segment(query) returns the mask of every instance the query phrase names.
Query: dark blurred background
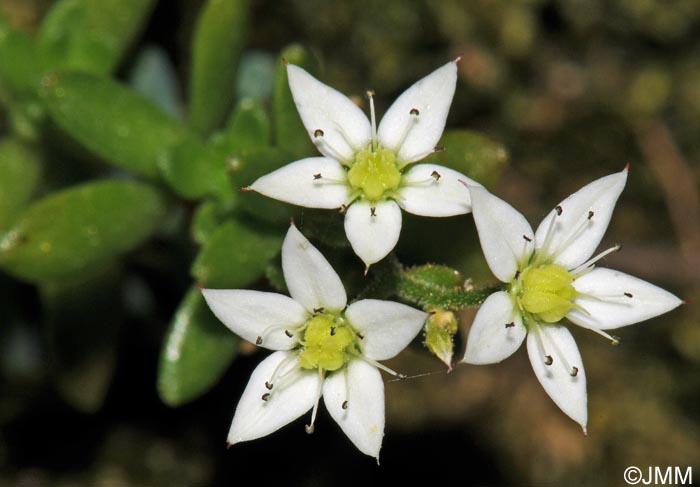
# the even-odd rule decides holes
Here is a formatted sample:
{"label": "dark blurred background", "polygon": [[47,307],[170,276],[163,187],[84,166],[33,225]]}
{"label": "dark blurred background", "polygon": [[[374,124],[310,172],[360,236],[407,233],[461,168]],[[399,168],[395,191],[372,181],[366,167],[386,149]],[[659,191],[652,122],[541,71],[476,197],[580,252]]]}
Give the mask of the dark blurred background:
{"label": "dark blurred background", "polygon": [[[409,374],[435,373],[403,382],[386,382],[387,424],[380,465],[356,451],[322,408],[314,436],[304,434],[304,418],[266,438],[226,449],[225,441],[232,414],[249,375],[263,355],[246,348],[211,391],[187,405],[172,409],[159,399],[156,386],[159,353],[170,318],[189,285],[188,262],[167,266],[182,254],[157,239],[130,260],[123,277],[125,285],[113,294],[122,322],[112,340],[117,344],[113,377],[103,385],[106,394],[96,407],[77,408],[53,382],[43,334],[45,310],[34,287],[0,274],[0,329],[4,329],[0,359],[0,486],[183,486],[252,484],[313,485],[376,485],[408,479],[433,485],[625,485],[622,476],[626,466],[694,466],[694,480],[700,479],[700,211],[700,2],[696,0],[457,0],[253,1],[246,54],[267,75],[284,45],[297,41],[312,50],[321,62],[320,79],[344,93],[360,97],[368,87],[375,90],[379,114],[411,83],[463,52],[457,89],[447,126],[484,132],[508,149],[509,162],[492,191],[523,212],[534,226],[559,201],[584,184],[631,164],[630,176],[602,246],[622,243],[623,250],[602,263],[660,285],[690,303],[660,318],[619,330],[622,341],[618,348],[586,330],[573,329],[588,375],[589,413],[588,437],[554,405],[536,380],[523,349],[499,366],[458,366],[450,373],[418,343],[388,365]],[[478,250],[475,230],[469,216],[436,221],[408,217],[398,254],[407,262],[432,261],[453,265],[480,286],[493,281]],[[201,1],[161,0],[116,74],[126,81],[143,46],[157,46],[168,56],[180,87],[187,83],[190,38]],[[47,0],[1,0],[0,9],[13,24],[33,32],[52,3]],[[474,311],[463,312],[461,336],[465,336]],[[456,357],[461,358],[464,344],[458,339]],[[155,254],[164,266],[149,264]],[[94,316],[95,327],[106,317]]]}

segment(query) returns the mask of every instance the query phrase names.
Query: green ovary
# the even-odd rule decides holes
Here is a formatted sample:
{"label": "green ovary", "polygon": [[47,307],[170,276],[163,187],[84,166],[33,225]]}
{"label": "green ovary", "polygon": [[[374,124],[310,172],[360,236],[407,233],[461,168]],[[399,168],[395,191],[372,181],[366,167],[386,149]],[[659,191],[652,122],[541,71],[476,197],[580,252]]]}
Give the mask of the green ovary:
{"label": "green ovary", "polygon": [[337,318],[329,314],[322,314],[314,317],[306,323],[303,339],[300,341],[302,346],[299,357],[299,365],[305,369],[321,369],[327,371],[334,371],[340,369],[349,359],[349,351],[352,347],[355,340],[355,334],[342,318]]}
{"label": "green ovary", "polygon": [[556,264],[549,264],[538,267],[531,267],[524,270],[520,276],[520,287],[521,291],[518,298],[520,303],[525,310],[544,322],[555,323],[561,320],[574,306],[573,301],[578,294],[572,284],[574,279],[564,267]]}
{"label": "green ovary", "polygon": [[396,158],[394,153],[387,149],[380,148],[375,151],[368,149],[360,151],[356,154],[355,161],[348,173],[348,179],[349,183],[353,189],[362,191],[367,199],[371,201],[376,201],[381,200],[386,193],[395,191],[398,189],[401,179],[401,174],[396,165]]}

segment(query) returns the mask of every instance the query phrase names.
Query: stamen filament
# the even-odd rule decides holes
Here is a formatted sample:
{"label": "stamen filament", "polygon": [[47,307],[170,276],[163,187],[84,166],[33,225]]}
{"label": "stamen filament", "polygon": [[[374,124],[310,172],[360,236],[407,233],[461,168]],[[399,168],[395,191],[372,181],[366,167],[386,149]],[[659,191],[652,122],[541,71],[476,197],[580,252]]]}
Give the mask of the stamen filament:
{"label": "stamen filament", "polygon": [[374,152],[377,148],[377,131],[375,110],[373,98],[374,95],[374,91],[368,89],[367,95],[369,99],[370,111],[371,126],[372,130],[371,140],[370,145],[371,143],[371,150]]}
{"label": "stamen filament", "polygon": [[606,250],[591,258],[587,261],[570,271],[569,272],[574,278],[579,277],[580,273],[590,267],[594,266],[594,264],[603,258],[612,253],[619,251],[621,247],[618,243],[616,245]]}
{"label": "stamen filament", "polygon": [[305,430],[307,434],[312,434],[314,431],[314,425],[322,392],[322,387],[324,379],[324,373],[323,369],[319,368],[318,370],[319,378],[317,392],[315,401],[312,412],[311,420],[309,425],[305,425]]}
{"label": "stamen filament", "polygon": [[384,371],[400,379],[404,379],[407,377],[405,374],[401,374],[378,362],[365,356],[361,354],[357,356],[369,364],[374,366],[379,369]]}
{"label": "stamen filament", "polygon": [[320,134],[317,130],[317,132],[312,139],[312,141],[317,147],[319,151],[337,160],[342,164],[348,167],[352,165],[350,160],[348,160],[337,150],[329,144],[321,130]]}

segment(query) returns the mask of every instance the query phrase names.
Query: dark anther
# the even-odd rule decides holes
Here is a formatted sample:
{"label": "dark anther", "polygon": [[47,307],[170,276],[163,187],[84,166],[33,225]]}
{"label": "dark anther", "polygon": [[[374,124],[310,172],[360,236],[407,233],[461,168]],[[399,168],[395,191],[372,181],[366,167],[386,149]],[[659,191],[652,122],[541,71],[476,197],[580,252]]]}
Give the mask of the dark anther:
{"label": "dark anther", "polygon": [[532,242],[532,238],[529,237],[525,235],[521,236],[528,242]]}
{"label": "dark anther", "polygon": [[376,217],[376,207],[372,207],[370,208],[371,214],[372,217]]}
{"label": "dark anther", "polygon": [[515,323],[514,322],[510,322],[505,324],[505,328],[511,328],[515,326]]}
{"label": "dark anther", "polygon": [[321,173],[317,173],[313,175],[314,180],[317,180],[322,178],[322,177]]}
{"label": "dark anther", "polygon": [[617,336],[613,336],[611,342],[613,346],[615,346],[619,345],[621,338]]}
{"label": "dark anther", "polygon": [[592,219],[594,215],[594,211],[590,210],[589,210],[587,219],[590,220]]}
{"label": "dark anther", "polygon": [[410,115],[417,116],[419,116],[420,111],[416,108],[412,108],[410,111]]}
{"label": "dark anther", "polygon": [[435,146],[434,148],[434,152],[441,152],[445,150],[445,147],[443,146]]}
{"label": "dark anther", "polygon": [[314,137],[316,138],[325,136],[324,135],[324,131],[321,129],[316,129],[314,132]]}
{"label": "dark anther", "polygon": [[558,204],[555,208],[557,215],[561,215],[563,211],[563,208],[559,205]]}
{"label": "dark anther", "polygon": [[516,280],[519,279],[520,275],[520,271],[518,270],[517,270],[514,277]]}
{"label": "dark anther", "polygon": [[332,326],[330,330],[330,335],[333,336],[336,334],[336,327],[334,326]]}
{"label": "dark anther", "polygon": [[256,343],[257,345],[261,345],[263,341],[262,337],[260,336],[259,335],[256,339]]}
{"label": "dark anther", "polygon": [[314,425],[305,425],[305,430],[307,434],[313,434],[314,432]]}
{"label": "dark anther", "polygon": [[270,397],[271,394],[270,393],[266,393],[262,395],[261,399],[264,401],[268,401]]}
{"label": "dark anther", "polygon": [[345,214],[347,211],[347,205],[343,204],[342,203],[339,211],[341,214]]}
{"label": "dark anther", "polygon": [[572,377],[576,377],[578,375],[579,369],[577,367],[573,366],[570,372],[570,374]]}
{"label": "dark anther", "polygon": [[629,298],[632,298],[633,296],[633,294],[628,292],[624,292],[624,295]]}
{"label": "dark anther", "polygon": [[344,409],[344,410],[348,408],[348,402],[346,399],[342,404],[342,409]]}
{"label": "dark anther", "polygon": [[545,365],[549,366],[552,365],[553,361],[553,357],[551,355],[547,355],[545,359]]}
{"label": "dark anther", "polygon": [[366,91],[366,96],[369,98],[373,97],[375,94],[374,90],[369,89],[367,90]]}
{"label": "dark anther", "polygon": [[273,384],[269,382],[266,381],[265,383],[265,387],[269,390],[272,390],[273,386]]}
{"label": "dark anther", "polygon": [[364,339],[364,335],[358,332],[357,334],[356,332],[356,334],[360,340],[363,340]]}
{"label": "dark anther", "polygon": [[292,338],[294,336],[293,333],[288,330],[285,330],[284,334],[290,338]]}
{"label": "dark anther", "polygon": [[397,374],[397,378],[401,380],[403,380],[408,378],[408,376],[404,374],[399,374],[401,373]]}
{"label": "dark anther", "polygon": [[431,178],[432,176],[437,182],[441,177],[441,176],[438,172],[434,170],[431,174]]}
{"label": "dark anther", "polygon": [[314,308],[313,311],[316,314],[324,313],[325,309],[324,307],[317,307],[319,308]]}

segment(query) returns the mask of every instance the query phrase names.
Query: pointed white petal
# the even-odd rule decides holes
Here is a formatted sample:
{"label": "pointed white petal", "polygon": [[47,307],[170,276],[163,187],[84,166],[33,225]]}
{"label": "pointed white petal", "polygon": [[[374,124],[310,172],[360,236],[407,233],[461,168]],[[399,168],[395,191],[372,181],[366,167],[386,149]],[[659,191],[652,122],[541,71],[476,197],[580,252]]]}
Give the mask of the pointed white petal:
{"label": "pointed white petal", "polygon": [[[433,151],[442,134],[455,90],[457,78],[457,70],[456,61],[452,61],[439,68],[410,87],[394,102],[382,119],[378,129],[378,137],[383,146],[397,153],[398,160],[405,164],[416,161],[421,159]],[[413,109],[419,110],[417,116],[410,114]]]}
{"label": "pointed white petal", "polygon": [[[295,354],[295,352],[275,352],[260,363],[253,372],[238,404],[228,435],[228,443],[233,444],[266,436],[298,418],[314,405],[321,379],[316,371],[293,370],[282,380],[276,381],[272,390],[268,390],[265,383],[270,380],[278,366],[284,361]],[[283,372],[291,369],[295,364],[291,362],[283,367]],[[270,394],[268,401],[262,400],[263,394]]]}
{"label": "pointed white petal", "polygon": [[474,364],[490,364],[500,362],[514,353],[521,345],[528,331],[523,324],[521,316],[514,308],[512,299],[506,292],[500,291],[489,296],[480,307],[469,332],[466,350],[463,362]]}
{"label": "pointed white petal", "polygon": [[325,157],[316,157],[299,160],[284,166],[256,180],[249,188],[263,195],[292,204],[312,208],[334,209],[339,208],[349,201],[351,191],[347,181],[347,174],[340,163],[334,159]]}
{"label": "pointed white petal", "polygon": [[570,270],[585,262],[593,253],[599,244],[608,226],[616,203],[625,185],[628,171],[626,169],[620,172],[599,179],[585,186],[561,202],[558,207],[561,208],[561,215],[557,215],[557,209],[552,210],[542,222],[536,232],[536,247],[539,251],[543,247],[552,219],[556,218],[551,236],[544,250],[548,255],[554,256],[554,261]]}
{"label": "pointed white petal", "polygon": [[292,298],[303,305],[310,312],[317,308],[323,307],[330,311],[339,311],[345,308],[347,301],[346,293],[340,278],[325,258],[299,231],[295,225],[291,225],[285,238],[282,248],[282,266],[286,284]]}
{"label": "pointed white petal", "polygon": [[[323,386],[323,395],[326,406],[331,416],[340,426],[343,431],[358,449],[362,452],[378,459],[384,433],[385,412],[384,407],[384,387],[379,371],[373,366],[361,360],[357,359],[348,363],[347,367],[335,372],[326,379]],[[346,400],[346,409],[342,408]]]}
{"label": "pointed white petal", "polygon": [[[578,348],[571,333],[563,325],[537,325],[537,330],[532,330],[527,336],[527,350],[535,374],[547,393],[562,411],[583,427],[585,431],[587,420],[587,396],[585,372]],[[548,355],[553,359],[551,365],[546,365],[545,360]],[[577,367],[577,374],[573,377],[571,373],[573,367]]]}
{"label": "pointed white petal", "polygon": [[362,342],[363,352],[368,358],[375,360],[385,360],[393,357],[403,350],[415,337],[421,330],[428,314],[406,305],[389,301],[367,299],[355,302],[348,306],[345,314],[355,330],[363,336]]}
{"label": "pointed white petal", "polygon": [[524,216],[507,203],[493,195],[484,188],[469,186],[473,215],[484,254],[488,264],[494,275],[503,282],[508,282],[512,280],[520,264],[526,261],[530,256],[534,246],[532,229]]}
{"label": "pointed white petal", "polygon": [[679,306],[683,302],[678,297],[652,284],[621,272],[605,268],[597,268],[574,281],[574,286],[579,293],[584,294],[575,299],[575,304],[581,306],[585,312],[576,308],[567,313],[567,318],[575,323],[588,328],[592,327],[604,330],[617,328],[646,320],[667,312]]}
{"label": "pointed white petal", "polygon": [[469,185],[480,186],[479,184],[458,172],[443,166],[432,164],[418,164],[409,169],[402,178],[402,186],[399,191],[398,203],[404,210],[417,215],[436,217],[443,217],[469,213],[471,209],[471,200],[469,190],[459,180],[463,181]]}
{"label": "pointed white petal", "polygon": [[[402,221],[401,211],[399,207],[394,201],[390,200],[374,204],[364,201],[355,202],[348,208],[344,222],[346,234],[354,251],[364,262],[368,266],[381,260],[394,248],[399,238]],[[371,212],[374,207],[374,216]]]}
{"label": "pointed white petal", "polygon": [[[323,154],[329,157],[337,157],[338,155],[346,161],[351,161],[357,151],[366,148],[370,141],[371,135],[371,127],[367,117],[358,106],[343,94],[319,81],[301,68],[290,64],[287,68],[289,83],[292,94],[303,123],[312,139]],[[318,129],[323,131],[323,143],[319,144],[315,134]]]}
{"label": "pointed white petal", "polygon": [[309,315],[301,305],[289,297],[275,293],[245,290],[202,289],[203,295],[209,307],[219,320],[235,333],[247,341],[255,343],[258,337],[263,338],[260,346],[274,350],[289,350],[297,343],[296,339],[288,337],[285,333],[286,328],[290,330],[301,325],[308,319]]}

